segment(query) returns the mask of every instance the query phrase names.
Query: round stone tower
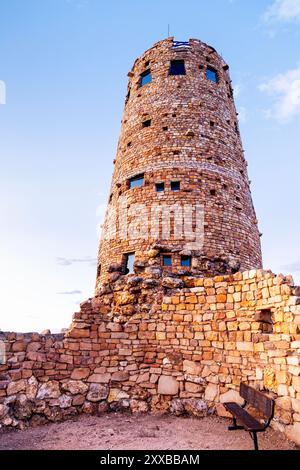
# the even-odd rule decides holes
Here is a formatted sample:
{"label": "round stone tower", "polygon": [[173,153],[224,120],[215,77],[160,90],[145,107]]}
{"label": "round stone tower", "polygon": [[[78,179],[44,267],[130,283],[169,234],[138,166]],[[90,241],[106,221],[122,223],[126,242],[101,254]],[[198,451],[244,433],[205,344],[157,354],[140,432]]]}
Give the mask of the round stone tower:
{"label": "round stone tower", "polygon": [[103,228],[99,251],[96,290],[116,272],[125,274],[155,269],[158,274],[165,270],[173,274],[211,276],[262,267],[262,263],[259,231],[250,191],[247,166],[242,147],[228,66],[214,48],[195,39],[182,43],[169,38],[157,43],[136,60],[130,72],[124,112],[107,212]]}

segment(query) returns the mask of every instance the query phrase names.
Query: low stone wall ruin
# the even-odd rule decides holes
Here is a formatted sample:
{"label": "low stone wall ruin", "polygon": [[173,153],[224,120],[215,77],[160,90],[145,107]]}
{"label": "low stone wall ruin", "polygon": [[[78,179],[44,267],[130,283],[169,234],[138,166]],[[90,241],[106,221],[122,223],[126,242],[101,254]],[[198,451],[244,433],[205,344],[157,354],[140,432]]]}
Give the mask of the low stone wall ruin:
{"label": "low stone wall ruin", "polygon": [[7,362],[0,366],[0,422],[3,426],[19,428],[51,421],[58,421],[80,413],[101,413],[111,410],[128,410],[132,412],[170,412],[176,414],[192,414],[199,417],[215,412],[221,416],[227,416],[222,402],[240,400],[238,390],[240,382],[244,381],[270,394],[276,401],[275,414],[272,425],[300,445],[300,288],[294,287],[291,276],[276,276],[268,271],[256,270],[211,278],[184,277],[179,278],[165,277],[158,279],[133,276],[124,276],[113,283],[104,287],[99,295],[83,303],[79,312],[74,315],[72,325],[65,335],[53,335],[0,333],[0,339],[6,343]]}

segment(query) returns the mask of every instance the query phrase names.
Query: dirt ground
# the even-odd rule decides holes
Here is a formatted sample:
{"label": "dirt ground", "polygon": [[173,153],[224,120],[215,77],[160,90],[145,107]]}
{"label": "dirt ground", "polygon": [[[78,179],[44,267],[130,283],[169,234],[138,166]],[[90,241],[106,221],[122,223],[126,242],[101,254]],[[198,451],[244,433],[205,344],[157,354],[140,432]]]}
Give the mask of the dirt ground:
{"label": "dirt ground", "polygon": [[[168,416],[115,414],[111,413],[100,417],[92,416],[82,416],[66,422],[49,424],[43,426],[22,431],[0,431],[0,450],[92,450],[129,450],[133,449],[140,450],[232,450],[252,450],[252,441],[250,435],[244,431],[238,431],[230,432],[226,430],[230,420],[216,417],[210,417],[199,419]],[[265,433],[259,434],[259,444],[261,449],[270,450],[295,450],[296,446],[290,442],[280,433],[269,428]]]}

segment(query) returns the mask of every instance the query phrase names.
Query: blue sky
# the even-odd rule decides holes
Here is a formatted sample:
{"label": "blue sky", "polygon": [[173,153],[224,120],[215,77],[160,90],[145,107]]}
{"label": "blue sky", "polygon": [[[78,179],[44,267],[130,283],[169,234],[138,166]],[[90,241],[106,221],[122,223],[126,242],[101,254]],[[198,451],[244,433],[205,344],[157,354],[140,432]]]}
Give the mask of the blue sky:
{"label": "blue sky", "polygon": [[3,90],[6,85],[6,104],[0,104],[0,214],[1,218],[0,243],[0,330],[38,331],[48,328],[56,331],[69,325],[72,313],[78,310],[80,302],[91,296],[94,288],[99,227],[107,199],[127,84],[127,74],[136,58],[155,42],[166,37],[169,22],[171,33],[177,40],[200,39],[214,46],[230,65],[240,119],[242,137],[248,163],[254,201],[263,237],[264,266],[276,272],[293,273],[296,282],[300,282],[299,156],[300,100],[300,0],[154,0],[144,2],[135,0],[0,0],[0,103],[4,101]]}

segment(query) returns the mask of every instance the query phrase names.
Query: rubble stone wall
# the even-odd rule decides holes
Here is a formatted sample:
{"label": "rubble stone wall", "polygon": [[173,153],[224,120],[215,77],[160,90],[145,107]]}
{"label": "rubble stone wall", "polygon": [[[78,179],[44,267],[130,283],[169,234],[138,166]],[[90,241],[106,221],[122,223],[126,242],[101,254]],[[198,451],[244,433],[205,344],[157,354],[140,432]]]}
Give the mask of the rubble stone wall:
{"label": "rubble stone wall", "polygon": [[2,425],[23,428],[48,421],[58,421],[80,413],[100,413],[111,410],[128,410],[134,412],[167,412],[200,416],[215,412],[222,416],[228,416],[222,404],[227,401],[241,401],[238,392],[240,382],[244,381],[274,397],[276,401],[275,414],[272,425],[300,445],[300,288],[294,286],[291,276],[275,275],[268,271],[256,270],[211,278],[189,277],[176,278],[166,277],[157,280],[134,276],[125,276],[109,286],[98,296],[83,303],[80,311],[74,315],[72,325],[65,335],[52,335],[0,333],[0,339],[6,343],[7,361],[0,368],[0,421]]}

